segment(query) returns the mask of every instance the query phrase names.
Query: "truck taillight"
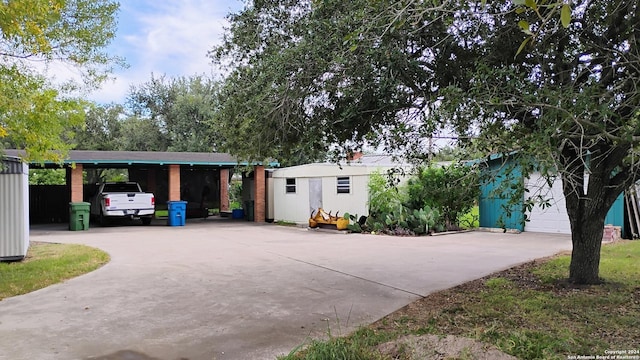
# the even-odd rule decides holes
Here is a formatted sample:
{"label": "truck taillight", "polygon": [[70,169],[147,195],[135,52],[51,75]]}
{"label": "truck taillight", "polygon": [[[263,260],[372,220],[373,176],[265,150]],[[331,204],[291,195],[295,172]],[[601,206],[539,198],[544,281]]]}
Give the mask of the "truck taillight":
{"label": "truck taillight", "polygon": [[109,207],[110,205],[110,198],[106,197],[105,199],[104,197],[104,203],[105,207]]}
{"label": "truck taillight", "polygon": [[155,206],[155,197],[153,197],[152,196],[151,201],[152,206]]}

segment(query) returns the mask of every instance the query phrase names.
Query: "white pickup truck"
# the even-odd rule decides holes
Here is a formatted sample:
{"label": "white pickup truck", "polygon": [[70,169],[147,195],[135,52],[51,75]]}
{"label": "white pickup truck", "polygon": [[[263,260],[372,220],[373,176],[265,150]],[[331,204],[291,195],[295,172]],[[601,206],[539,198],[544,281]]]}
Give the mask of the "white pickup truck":
{"label": "white pickup truck", "polygon": [[153,193],[144,193],[137,182],[108,182],[100,185],[96,194],[91,200],[91,206],[90,210],[91,216],[97,218],[101,225],[105,225],[109,219],[120,218],[140,219],[145,226],[150,224],[155,212],[155,199]]}

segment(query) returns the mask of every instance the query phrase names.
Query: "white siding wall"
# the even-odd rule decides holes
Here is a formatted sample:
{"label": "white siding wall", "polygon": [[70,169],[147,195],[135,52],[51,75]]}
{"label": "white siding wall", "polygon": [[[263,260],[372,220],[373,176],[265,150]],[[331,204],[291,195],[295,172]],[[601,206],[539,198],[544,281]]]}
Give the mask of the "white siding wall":
{"label": "white siding wall", "polygon": [[538,205],[534,206],[530,214],[526,214],[531,221],[525,222],[525,231],[551,233],[571,234],[570,225],[567,213],[565,199],[562,189],[562,182],[560,178],[557,178],[550,189],[539,173],[535,173],[526,181],[525,185],[529,191],[528,196],[535,196],[540,195],[545,199],[550,199],[551,206],[544,209]]}
{"label": "white siding wall", "polygon": [[350,176],[350,193],[337,193],[337,176],[328,176],[323,178],[323,206],[326,211],[331,211],[334,215],[338,210],[341,215],[347,212],[359,216],[368,214],[368,208],[367,204],[368,198],[368,175],[358,175],[356,176]]}
{"label": "white siding wall", "polygon": [[300,224],[307,223],[310,215],[309,208],[309,185],[308,178],[296,178],[296,194],[286,193],[286,178],[278,178],[274,177],[273,181],[274,203],[274,221],[286,221],[300,223]]}

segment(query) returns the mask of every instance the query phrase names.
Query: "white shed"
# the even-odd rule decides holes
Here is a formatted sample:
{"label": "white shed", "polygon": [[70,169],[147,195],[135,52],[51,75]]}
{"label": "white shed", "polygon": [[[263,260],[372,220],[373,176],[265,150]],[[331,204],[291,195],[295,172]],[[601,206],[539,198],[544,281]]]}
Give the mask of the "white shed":
{"label": "white shed", "polygon": [[28,166],[18,158],[8,157],[0,158],[0,261],[13,261],[22,260],[26,255],[29,245],[29,201]]}
{"label": "white shed", "polygon": [[391,157],[386,155],[365,155],[347,164],[340,165],[333,163],[314,163],[273,170],[273,187],[269,190],[273,192],[273,212],[275,221],[285,221],[306,224],[312,212],[321,207],[327,212],[343,214],[347,212],[354,215],[368,215],[368,184],[370,174],[377,171],[383,173],[392,168],[401,166],[399,163],[392,161]]}

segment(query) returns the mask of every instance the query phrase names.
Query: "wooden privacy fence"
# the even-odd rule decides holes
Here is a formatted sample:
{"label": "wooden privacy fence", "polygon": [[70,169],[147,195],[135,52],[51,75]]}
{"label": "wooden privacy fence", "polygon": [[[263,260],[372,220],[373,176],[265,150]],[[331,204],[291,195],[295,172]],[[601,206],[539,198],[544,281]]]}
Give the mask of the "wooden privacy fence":
{"label": "wooden privacy fence", "polygon": [[54,223],[65,223],[69,221],[69,208],[70,194],[67,185],[29,185],[29,200],[30,214],[29,218],[31,224]]}

